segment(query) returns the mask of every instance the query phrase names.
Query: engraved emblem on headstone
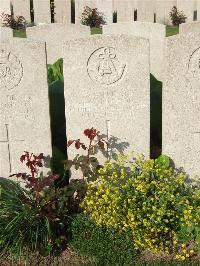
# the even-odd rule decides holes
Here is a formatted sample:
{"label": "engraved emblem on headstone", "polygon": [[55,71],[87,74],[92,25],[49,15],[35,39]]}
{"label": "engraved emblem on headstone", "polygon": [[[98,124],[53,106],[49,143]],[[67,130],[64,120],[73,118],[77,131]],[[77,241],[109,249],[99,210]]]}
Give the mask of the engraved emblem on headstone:
{"label": "engraved emblem on headstone", "polygon": [[196,78],[199,77],[200,79],[200,48],[197,48],[191,55],[189,61],[188,67],[189,71],[192,75],[192,76]]}
{"label": "engraved emblem on headstone", "polygon": [[111,47],[103,47],[94,51],[89,58],[87,64],[87,68],[88,74],[89,76],[92,80],[104,85],[109,85],[115,83],[121,79],[124,75],[126,68],[126,64],[121,62],[115,49]]}
{"label": "engraved emblem on headstone", "polygon": [[21,63],[17,57],[11,53],[3,49],[1,49],[0,52],[0,89],[12,89],[17,86],[20,82],[23,76],[23,68]]}

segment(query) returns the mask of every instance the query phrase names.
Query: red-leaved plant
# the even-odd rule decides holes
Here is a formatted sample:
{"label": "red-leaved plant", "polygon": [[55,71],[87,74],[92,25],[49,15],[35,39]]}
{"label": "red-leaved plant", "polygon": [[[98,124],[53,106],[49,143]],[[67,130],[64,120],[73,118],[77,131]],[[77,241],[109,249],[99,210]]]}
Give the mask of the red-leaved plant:
{"label": "red-leaved plant", "polygon": [[[83,181],[82,183],[76,182],[71,182],[68,186],[61,188],[56,188],[54,185],[54,181],[58,179],[58,175],[51,175],[44,176],[40,169],[41,167],[45,166],[46,159],[42,153],[35,155],[32,153],[26,152],[20,157],[20,161],[26,165],[29,170],[29,173],[20,173],[12,175],[25,182],[25,189],[21,188],[23,192],[23,196],[19,201],[25,209],[29,211],[29,220],[33,221],[31,227],[27,229],[26,235],[34,231],[38,231],[38,236],[36,237],[34,247],[42,254],[49,254],[56,251],[61,250],[66,247],[67,241],[67,234],[69,218],[72,213],[79,211],[79,202],[81,199],[81,195],[85,195],[85,185]],[[19,228],[24,228],[21,221],[18,223]],[[36,226],[37,224],[37,229],[32,229]],[[24,236],[26,239],[27,235]],[[78,194],[74,196],[75,193]],[[23,219],[23,224],[25,220]]]}
{"label": "red-leaved plant", "polygon": [[85,151],[86,154],[84,155],[77,154],[73,160],[69,160],[65,161],[66,167],[68,169],[70,169],[73,165],[76,170],[80,169],[82,171],[83,177],[82,175],[83,181],[85,178],[89,179],[93,178],[97,173],[97,172],[100,167],[99,161],[98,160],[95,156],[98,152],[99,151],[100,151],[105,154],[108,144],[106,140],[105,139],[106,135],[100,135],[100,132],[96,129],[92,127],[93,128],[87,129],[85,129],[83,133],[89,140],[89,144],[85,145],[80,139],[73,140],[69,140],[67,144],[68,148],[69,147],[73,144],[77,150],[81,149]]}
{"label": "red-leaved plant", "polygon": [[20,158],[21,162],[26,164],[27,168],[30,170],[30,174],[25,173],[21,173],[15,174],[16,177],[21,179],[26,183],[25,187],[29,189],[30,189],[31,193],[33,193],[36,199],[37,203],[40,201],[41,197],[41,191],[47,187],[51,188],[54,184],[54,181],[58,179],[60,177],[57,175],[53,175],[43,176],[39,171],[40,168],[44,166],[45,160],[43,153],[38,154],[40,155],[35,155],[26,151]]}

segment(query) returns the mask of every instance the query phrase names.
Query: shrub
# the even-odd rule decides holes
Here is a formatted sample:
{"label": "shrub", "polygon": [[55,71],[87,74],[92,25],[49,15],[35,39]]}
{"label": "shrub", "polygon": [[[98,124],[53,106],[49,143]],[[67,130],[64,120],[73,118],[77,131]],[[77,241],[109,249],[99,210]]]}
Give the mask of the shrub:
{"label": "shrub", "polygon": [[102,25],[106,24],[106,22],[103,13],[99,12],[98,12],[97,8],[95,8],[93,9],[87,6],[86,6],[82,14],[81,22],[82,24],[87,26],[100,28]]}
{"label": "shrub", "polygon": [[104,139],[105,135],[100,135],[100,133],[97,129],[93,128],[89,128],[91,129],[85,129],[83,133],[88,139],[89,143],[90,144],[86,145],[79,139],[73,140],[69,140],[68,143],[68,147],[70,147],[73,143],[77,150],[82,149],[86,153],[85,155],[81,155],[77,154],[73,160],[68,160],[65,162],[66,166],[67,169],[71,169],[72,166],[77,170],[81,169],[83,181],[85,179],[90,180],[94,178],[94,176],[98,174],[98,170],[101,166],[98,160],[95,156],[98,152],[99,151],[101,151],[104,156],[107,156],[107,152],[106,148],[107,144],[106,140]]}
{"label": "shrub", "polygon": [[102,225],[97,225],[97,223],[84,214],[79,214],[74,218],[72,223],[70,227],[71,235],[71,239],[70,244],[72,248],[82,255],[86,256],[94,260],[95,264],[91,264],[94,265],[130,265],[133,261],[136,254],[133,248],[131,235],[122,231],[120,234],[116,229],[111,227],[107,227]]}
{"label": "shrub", "polygon": [[[30,171],[30,174],[24,173],[17,174],[16,177],[24,182],[24,189],[16,182],[4,179],[0,179],[0,186],[1,190],[0,199],[0,249],[11,254],[12,256],[20,259],[25,253],[30,251],[34,252],[38,252],[42,255],[46,255],[61,251],[67,243],[67,238],[66,234],[68,226],[69,217],[73,211],[81,189],[79,182],[74,182],[69,186],[62,189],[55,189],[54,185],[54,181],[58,179],[58,176],[54,175],[43,176],[43,174],[39,172],[39,168],[44,165],[44,158],[43,153],[37,156],[26,151],[21,157],[21,162],[24,162]],[[75,196],[75,191],[77,191],[78,196]]]}
{"label": "shrub", "polygon": [[[99,176],[97,180],[89,183],[87,193],[82,205],[86,213],[100,225],[111,226],[120,231],[131,231],[132,235],[134,248],[138,250],[148,249],[154,252],[163,251],[167,253],[180,250],[178,232],[184,224],[190,226],[196,218],[196,225],[200,224],[200,220],[196,215],[196,208],[194,198],[196,198],[195,193],[191,186],[185,184],[185,175],[171,168],[168,157],[162,156],[155,160],[145,160],[141,157],[137,158],[130,162],[126,157],[122,156],[115,162],[109,162],[105,164],[103,168],[99,170]],[[181,254],[181,259],[184,259],[191,254]]]}
{"label": "shrub", "polygon": [[185,23],[187,18],[184,14],[183,11],[178,11],[177,7],[175,5],[170,12],[169,14],[173,25],[176,26],[181,25],[179,24]]}
{"label": "shrub", "polygon": [[22,16],[17,16],[16,19],[13,15],[2,13],[1,15],[2,21],[2,25],[6,27],[9,27],[15,30],[24,30],[26,27],[26,23],[27,25],[25,18]]}

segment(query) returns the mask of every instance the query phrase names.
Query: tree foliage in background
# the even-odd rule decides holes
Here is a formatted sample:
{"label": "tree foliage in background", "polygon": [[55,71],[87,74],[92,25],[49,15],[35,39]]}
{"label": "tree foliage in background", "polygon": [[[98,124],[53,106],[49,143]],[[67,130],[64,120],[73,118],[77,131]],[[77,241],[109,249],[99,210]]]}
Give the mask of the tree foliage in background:
{"label": "tree foliage in background", "polygon": [[106,21],[103,13],[99,12],[96,7],[93,9],[87,6],[86,6],[82,14],[81,22],[82,24],[87,26],[100,28],[107,23],[106,22]]}
{"label": "tree foliage in background", "polygon": [[63,77],[63,61],[62,59],[58,59],[54,64],[49,64],[48,67],[48,84],[51,85],[56,82],[58,81],[62,81],[64,80]]}
{"label": "tree foliage in background", "polygon": [[181,25],[179,24],[185,23],[187,18],[183,12],[184,11],[179,11],[175,5],[170,12],[169,14],[173,25],[176,26]]}

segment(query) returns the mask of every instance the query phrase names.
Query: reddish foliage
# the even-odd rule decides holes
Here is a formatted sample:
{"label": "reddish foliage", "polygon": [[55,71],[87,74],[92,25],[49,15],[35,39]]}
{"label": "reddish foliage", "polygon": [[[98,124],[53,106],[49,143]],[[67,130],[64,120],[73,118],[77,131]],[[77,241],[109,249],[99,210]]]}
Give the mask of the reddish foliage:
{"label": "reddish foliage", "polygon": [[31,174],[23,173],[19,173],[14,175],[18,178],[20,178],[26,182],[26,187],[33,190],[37,194],[42,191],[45,187],[50,187],[54,185],[54,181],[60,176],[56,175],[51,175],[44,177],[38,177],[39,169],[39,168],[44,166],[45,157],[44,157],[43,153],[38,154],[40,155],[35,155],[26,151],[20,158],[20,160],[23,164],[24,162],[28,168],[29,169],[30,169]]}
{"label": "reddish foliage", "polygon": [[[91,170],[91,165],[95,158],[95,162],[99,161],[93,156],[98,152],[95,152],[94,154],[94,150],[98,151],[98,149],[105,151],[105,145],[107,145],[107,143],[103,137],[98,130],[92,127],[93,128],[88,128],[84,130],[83,134],[89,139],[89,145],[87,146],[82,142],[78,139],[74,140],[69,140],[67,143],[67,147],[70,147],[73,143],[76,149],[78,149],[82,148],[85,151],[87,151],[85,156],[80,156],[81,159],[77,159],[77,157],[76,156],[75,160],[71,160],[68,161],[68,165],[73,166],[71,165],[76,165],[76,169],[80,167],[83,173],[83,179],[88,175],[92,174],[94,171]],[[95,168],[98,168],[98,163],[97,163],[97,167]],[[78,165],[77,163],[78,160]]]}

